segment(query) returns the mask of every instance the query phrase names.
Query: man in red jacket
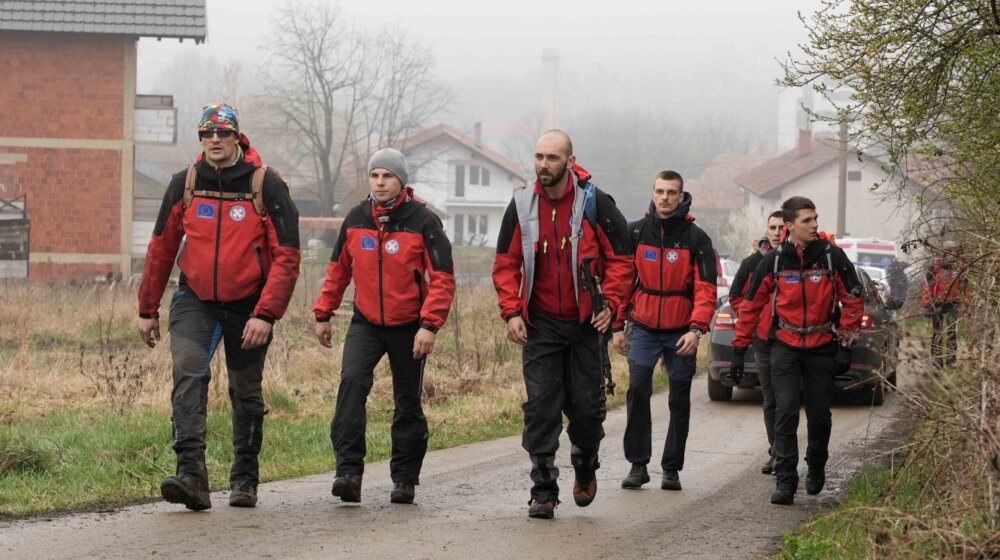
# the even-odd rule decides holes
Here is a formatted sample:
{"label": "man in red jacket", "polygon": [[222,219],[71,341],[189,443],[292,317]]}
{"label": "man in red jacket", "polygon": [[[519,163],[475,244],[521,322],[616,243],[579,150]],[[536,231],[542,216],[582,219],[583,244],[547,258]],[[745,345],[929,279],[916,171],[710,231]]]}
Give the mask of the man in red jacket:
{"label": "man in red jacket", "polygon": [[853,265],[841,249],[819,235],[815,205],[805,197],[791,197],[781,207],[788,234],[786,240],[766,255],[757,267],[746,293],[733,343],[734,355],[731,369],[737,378],[743,375],[745,354],[766,306],[771,309],[771,325],[768,335],[771,345],[771,381],[775,399],[774,446],[776,489],[770,498],[773,504],[791,505],[799,482],[797,435],[801,393],[804,397],[808,428],[806,492],[813,496],[823,489],[832,419],[830,408],[834,376],[849,371],[851,363],[851,346],[859,329],[863,312],[862,289]]}
{"label": "man in red jacket", "polygon": [[628,307],[622,311],[616,325],[614,343],[620,353],[625,353],[625,336],[620,330],[627,316],[632,326],[627,348],[629,368],[629,388],[627,396],[627,424],[624,436],[625,457],[632,464],[630,472],[621,482],[622,488],[639,488],[650,479],[646,468],[652,456],[650,403],[654,367],[662,355],[670,383],[668,403],[670,418],[661,462],[662,472],[661,489],[681,491],[678,471],[682,470],[689,427],[691,383],[696,371],[696,353],[700,339],[707,331],[715,308],[717,273],[715,254],[710,237],[694,223],[694,216],[689,213],[692,196],[683,190],[683,178],[676,172],[667,170],[659,173],[654,180],[649,213],[630,227],[631,252],[636,281]]}
{"label": "man in red jacket", "polygon": [[[521,444],[530,456],[532,488],[528,516],[550,520],[559,501],[558,472],[555,462],[564,411],[569,420],[567,431],[572,445],[571,458],[575,473],[574,502],[583,508],[593,501],[597,488],[598,451],[607,409],[598,343],[598,331],[607,332],[617,312],[627,303],[626,292],[632,278],[626,223],[611,197],[590,182],[591,175],[577,163],[570,138],[562,131],[553,130],[543,134],[536,144],[535,156],[536,184],[515,192],[501,224],[493,273],[502,318],[506,321],[509,339],[524,347],[522,357],[527,399],[523,406],[525,425]],[[589,267],[589,274],[601,278],[608,307],[594,310],[590,289],[584,280],[583,267]]]}
{"label": "man in red jacket", "polygon": [[368,165],[371,194],[347,214],[330,260],[322,289],[313,306],[316,322],[315,333],[321,345],[332,348],[330,319],[340,306],[344,292],[353,279],[355,287],[354,313],[344,341],[341,377],[330,435],[336,457],[336,477],[331,492],[345,502],[360,502],[366,443],[366,401],[373,384],[373,369],[387,352],[392,375],[395,410],[391,429],[392,443],[390,470],[394,486],[390,496],[391,503],[413,503],[429,435],[420,399],[425,359],[433,350],[436,332],[444,325],[454,296],[455,286],[451,246],[438,217],[407,187],[408,167],[405,157],[398,151],[387,147],[374,153]]}
{"label": "man in red jacket", "polygon": [[962,271],[963,265],[959,259],[958,245],[950,240],[944,243],[939,255],[925,275],[925,285],[922,291],[922,305],[932,322],[932,337],[931,350],[936,365],[941,368],[946,364],[954,366],[957,353],[957,329],[960,307],[967,290],[967,283]]}
{"label": "man in red jacket", "polygon": [[[773,391],[771,385],[770,362],[770,344],[768,337],[770,326],[770,310],[765,308],[761,313],[756,331],[754,335],[753,352],[758,377],[763,397],[762,408],[768,443],[769,458],[761,469],[762,474],[772,474],[774,466],[773,448],[774,434],[774,417],[775,405]],[[754,251],[742,261],[733,281],[729,294],[729,301],[734,318],[739,319],[745,291],[753,276],[755,270],[766,254],[779,244],[784,224],[781,210],[769,214],[765,236],[759,240]],[[731,371],[730,376],[737,385],[742,380],[733,376]]]}
{"label": "man in red jacket", "polygon": [[197,130],[204,150],[194,165],[174,176],[166,191],[148,249],[139,295],[139,333],[144,342],[152,348],[159,337],[158,308],[181,243],[186,236],[185,249],[178,263],[181,270],[179,288],[171,300],[169,329],[173,369],[172,415],[173,447],[177,455],[177,475],[165,478],[160,490],[166,501],[184,504],[188,509],[201,510],[211,508],[205,455],[206,415],[211,360],[219,343],[224,342],[232,406],[234,459],[230,476],[230,506],[253,507],[257,501],[258,457],[262,443],[262,424],[266,410],[261,387],[264,364],[274,322],[284,314],[297,279],[300,260],[297,211],[284,181],[272,170],[268,170],[246,136],[240,133],[236,109],[221,103],[205,107]]}

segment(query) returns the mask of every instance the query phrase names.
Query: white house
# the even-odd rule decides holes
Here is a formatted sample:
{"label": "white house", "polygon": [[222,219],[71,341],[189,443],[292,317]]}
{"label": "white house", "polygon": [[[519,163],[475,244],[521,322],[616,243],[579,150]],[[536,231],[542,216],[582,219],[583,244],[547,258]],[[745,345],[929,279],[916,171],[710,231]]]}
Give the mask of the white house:
{"label": "white house", "polygon": [[504,156],[482,145],[478,125],[475,139],[471,138],[444,124],[439,124],[409,137],[402,149],[407,158],[410,168],[409,182],[417,195],[442,217],[447,234],[454,245],[470,245],[495,246],[504,212],[511,199],[513,190],[525,185],[526,181],[519,166]]}

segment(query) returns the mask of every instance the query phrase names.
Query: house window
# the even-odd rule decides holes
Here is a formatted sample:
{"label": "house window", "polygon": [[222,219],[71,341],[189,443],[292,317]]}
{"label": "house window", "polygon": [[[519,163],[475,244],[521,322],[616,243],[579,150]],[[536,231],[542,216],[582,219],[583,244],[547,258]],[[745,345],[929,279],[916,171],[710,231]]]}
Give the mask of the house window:
{"label": "house window", "polygon": [[481,186],[490,186],[490,175],[489,171],[486,167],[482,167],[481,172]]}
{"label": "house window", "polygon": [[862,179],[862,172],[860,171],[849,171],[848,173],[847,180],[850,181],[861,181]]}
{"label": "house window", "polygon": [[455,170],[455,197],[464,197],[465,187],[465,165],[456,165]]}
{"label": "house window", "polygon": [[488,228],[488,215],[467,215],[468,231],[469,235],[486,235]]}
{"label": "house window", "polygon": [[469,166],[469,185],[480,185],[480,166],[476,165]]}
{"label": "house window", "polygon": [[455,222],[454,225],[454,236],[453,243],[456,245],[463,245],[465,236],[464,229],[464,220],[465,216],[457,213],[454,217]]}

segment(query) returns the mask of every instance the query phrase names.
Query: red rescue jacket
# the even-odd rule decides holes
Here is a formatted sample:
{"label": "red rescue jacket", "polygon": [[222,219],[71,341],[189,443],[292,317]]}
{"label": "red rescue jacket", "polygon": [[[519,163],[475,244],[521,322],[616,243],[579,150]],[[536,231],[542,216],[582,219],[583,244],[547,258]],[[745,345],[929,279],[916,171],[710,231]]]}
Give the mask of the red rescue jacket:
{"label": "red rescue jacket", "polygon": [[955,304],[961,302],[967,291],[966,281],[961,272],[959,265],[938,259],[926,275],[926,283],[922,291],[922,306],[928,308],[936,304]]}
{"label": "red rescue jacket", "polygon": [[676,214],[664,220],[659,218],[651,202],[649,214],[630,226],[630,237],[636,281],[630,288],[630,301],[627,311],[618,317],[618,325],[624,324],[625,317],[649,329],[658,330],[673,330],[695,328],[707,333],[716,302],[717,265],[710,237],[694,223],[695,217],[688,213],[691,202],[691,194],[685,192]]}
{"label": "red rescue jacket", "polygon": [[[568,220],[570,237],[564,246],[561,240],[551,240],[547,251],[554,251],[553,243],[563,248],[567,269],[572,262],[572,270],[562,271],[562,267],[549,268],[541,264],[546,256],[545,240],[540,238],[540,221],[552,218],[540,214],[537,180],[535,189],[517,191],[507,209],[501,225],[493,271],[493,279],[502,318],[506,321],[518,314],[530,321],[528,310],[537,282],[548,282],[553,274],[572,282],[572,292],[580,323],[589,322],[594,311],[589,289],[580,278],[580,269],[587,262],[592,272],[601,278],[604,292],[614,318],[628,302],[628,288],[633,281],[627,224],[612,198],[590,181],[591,175],[578,164],[568,174],[574,192],[571,216],[557,218]],[[565,297],[566,290],[556,289],[548,297]]]}
{"label": "red rescue jacket", "polygon": [[345,219],[328,265],[324,283],[312,309],[318,322],[328,321],[340,306],[346,289],[353,279],[355,288],[354,319],[382,326],[420,325],[435,333],[446,321],[455,292],[451,244],[444,232],[440,219],[415,197],[411,188],[407,187],[403,194],[406,199],[387,214],[388,221],[376,223],[370,197],[351,210]]}
{"label": "red rescue jacket", "polygon": [[[739,320],[744,302],[744,294],[754,275],[755,270],[766,254],[772,250],[770,243],[765,238],[758,241],[756,250],[742,261],[733,281],[729,294],[729,302],[734,314],[734,318]],[[761,310],[755,334],[757,339],[767,342],[772,320],[772,316],[770,307],[766,307]]]}
{"label": "red rescue jacket", "polygon": [[767,340],[797,349],[819,349],[831,345],[836,339],[836,332],[844,337],[859,330],[864,307],[862,289],[853,265],[842,250],[825,239],[819,239],[803,248],[787,241],[766,255],[757,267],[745,295],[733,345],[738,348],[748,347],[752,341],[752,336],[766,307],[770,308],[774,321],[769,331]]}
{"label": "red rescue jacket", "polygon": [[277,173],[267,169],[262,187],[264,215],[256,213],[251,194],[251,177],[254,170],[262,165],[261,158],[242,135],[243,156],[234,165],[223,168],[212,167],[200,156],[196,166],[195,191],[242,193],[245,197],[227,199],[195,196],[186,210],[183,203],[186,170],[175,175],[166,191],[148,248],[139,294],[140,317],[158,317],[158,308],[182,240],[187,237],[178,264],[181,270],[181,284],[188,287],[201,301],[234,302],[260,295],[253,316],[272,322],[282,317],[287,308],[298,276],[300,263],[298,214],[285,183]]}

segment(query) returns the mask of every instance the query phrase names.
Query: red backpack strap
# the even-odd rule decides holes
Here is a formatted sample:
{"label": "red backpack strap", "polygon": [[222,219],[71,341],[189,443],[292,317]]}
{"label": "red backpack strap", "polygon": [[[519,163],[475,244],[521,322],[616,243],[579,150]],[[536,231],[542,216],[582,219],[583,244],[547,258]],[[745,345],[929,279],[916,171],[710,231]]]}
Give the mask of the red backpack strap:
{"label": "red backpack strap", "polygon": [[183,194],[183,210],[189,208],[194,196],[194,189],[196,181],[196,166],[192,163],[187,170]]}
{"label": "red backpack strap", "polygon": [[261,166],[254,170],[251,182],[252,194],[252,198],[255,210],[261,216],[265,215],[262,189],[267,169],[268,169],[266,164],[262,164]]}

